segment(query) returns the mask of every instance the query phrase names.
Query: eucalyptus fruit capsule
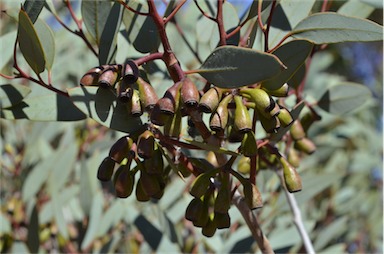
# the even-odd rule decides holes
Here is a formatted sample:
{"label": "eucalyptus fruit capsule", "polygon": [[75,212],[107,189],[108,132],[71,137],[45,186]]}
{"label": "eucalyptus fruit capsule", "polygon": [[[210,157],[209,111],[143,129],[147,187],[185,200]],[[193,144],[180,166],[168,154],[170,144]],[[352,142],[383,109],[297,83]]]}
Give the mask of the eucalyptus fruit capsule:
{"label": "eucalyptus fruit capsule", "polygon": [[199,216],[200,211],[203,210],[204,205],[202,200],[199,198],[195,198],[193,199],[192,199],[187,207],[185,214],[185,218],[191,222],[196,221]]}
{"label": "eucalyptus fruit capsule", "polygon": [[251,158],[243,156],[245,157],[241,157],[237,165],[238,165],[237,171],[243,174],[249,174],[250,172],[250,159]]}
{"label": "eucalyptus fruit capsule", "polygon": [[99,67],[95,67],[89,70],[84,74],[80,80],[80,85],[85,86],[93,86],[98,84],[98,80],[100,75],[102,71],[103,70]]}
{"label": "eucalyptus fruit capsule", "polygon": [[139,91],[135,89],[134,91],[133,89],[133,93],[132,95],[130,108],[131,114],[132,116],[137,117],[141,116],[143,114],[141,106],[140,96],[139,95]]}
{"label": "eucalyptus fruit capsule", "polygon": [[136,82],[139,76],[139,70],[137,65],[134,61],[130,60],[127,60],[125,65],[121,68],[122,70],[122,79],[129,84],[132,84]]}
{"label": "eucalyptus fruit capsule", "polygon": [[237,142],[241,142],[243,140],[245,132],[240,132],[235,126],[228,124],[227,125],[227,129],[226,127],[227,133],[227,138],[228,142],[234,143]]}
{"label": "eucalyptus fruit capsule", "polygon": [[230,217],[228,213],[219,213],[215,212],[214,215],[214,219],[217,229],[220,229],[229,228],[231,223]]}
{"label": "eucalyptus fruit capsule", "polygon": [[178,82],[169,88],[168,88],[164,95],[157,103],[158,104],[161,111],[170,115],[174,114],[177,107],[176,108],[176,103],[178,103],[180,96],[180,87],[182,83]]}
{"label": "eucalyptus fruit capsule", "polygon": [[133,191],[134,185],[134,179],[132,174],[130,171],[130,163],[125,165],[121,165],[117,171],[116,172],[114,181],[114,185],[116,193],[116,196],[120,198],[126,198],[130,196]]}
{"label": "eucalyptus fruit capsule", "polygon": [[241,143],[241,150],[243,155],[247,157],[251,157],[256,155],[257,153],[257,143],[255,135],[253,131],[252,131],[244,134],[244,137]]}
{"label": "eucalyptus fruit capsule", "polygon": [[232,95],[227,95],[219,104],[219,105],[214,113],[212,113],[210,120],[210,126],[211,130],[216,131],[223,131],[225,128],[228,122],[228,104],[232,99]]}
{"label": "eucalyptus fruit capsule", "polygon": [[215,111],[218,106],[222,96],[222,90],[218,88],[214,87],[212,87],[200,98],[199,107],[200,111],[204,112],[205,113],[211,113]]}
{"label": "eucalyptus fruit capsule", "polygon": [[151,111],[154,107],[158,100],[158,97],[153,87],[148,83],[141,78],[139,77],[136,82],[139,92],[140,100],[142,104],[142,107],[147,111]]}
{"label": "eucalyptus fruit capsule", "polygon": [[150,200],[150,196],[146,193],[143,187],[141,182],[141,178],[138,179],[140,180],[138,180],[135,193],[137,201],[144,202],[148,201]]}
{"label": "eucalyptus fruit capsule", "polygon": [[230,207],[231,203],[231,197],[230,188],[229,190],[228,186],[221,186],[221,187],[219,190],[215,199],[214,207],[214,211],[218,213],[227,213]]}
{"label": "eucalyptus fruit capsule", "polygon": [[279,88],[275,90],[270,90],[263,87],[261,88],[266,91],[269,95],[277,97],[287,97],[288,95],[289,89],[289,85],[286,83]]}
{"label": "eucalyptus fruit capsule", "polygon": [[275,105],[275,102],[267,92],[259,88],[244,88],[239,91],[241,95],[245,96],[251,99],[255,104],[256,109],[267,118],[270,118],[271,114],[270,112],[274,109]]}
{"label": "eucalyptus fruit capsule", "polygon": [[211,183],[210,181],[211,175],[210,175],[206,173],[202,173],[192,182],[190,190],[190,194],[196,198],[199,198],[203,196],[206,192]]}
{"label": "eucalyptus fruit capsule", "polygon": [[181,111],[179,110],[175,112],[175,113],[172,117],[171,115],[169,120],[165,122],[164,127],[164,135],[170,137],[178,139],[180,135],[181,131],[181,120],[182,118]]}
{"label": "eucalyptus fruit capsule", "polygon": [[98,85],[101,87],[106,88],[114,86],[114,85],[118,79],[119,75],[119,67],[114,65],[113,65],[103,70],[99,77],[98,81]]}
{"label": "eucalyptus fruit capsule", "polygon": [[250,182],[248,182],[243,184],[243,188],[244,196],[246,202],[248,206],[251,210],[255,209],[260,208],[263,206],[261,194],[257,187],[257,186]]}
{"label": "eucalyptus fruit capsule", "polygon": [[263,116],[265,115],[259,114],[258,117],[263,128],[267,133],[276,133],[280,127],[280,122],[278,117],[267,118]]}
{"label": "eucalyptus fruit capsule", "polygon": [[300,121],[299,120],[295,120],[292,124],[290,128],[290,133],[293,140],[299,140],[305,137],[306,135]]}
{"label": "eucalyptus fruit capsule", "polygon": [[158,148],[154,150],[153,155],[151,158],[147,159],[144,160],[144,167],[147,173],[150,174],[160,175],[163,173],[164,165],[162,154],[161,150]]}
{"label": "eucalyptus fruit capsule", "polygon": [[283,168],[283,172],[285,184],[288,191],[292,193],[292,192],[296,192],[301,190],[302,188],[302,184],[300,175],[298,174],[296,170],[285,158],[281,156],[279,159],[281,164]]}
{"label": "eucalyptus fruit capsule", "polygon": [[152,157],[155,149],[155,140],[154,136],[152,132],[148,130],[145,130],[138,138],[137,149],[137,153],[140,157],[145,159],[150,158]]}
{"label": "eucalyptus fruit capsule", "polygon": [[210,216],[206,225],[202,227],[202,234],[207,237],[212,237],[215,233],[217,228],[216,223],[213,217],[214,216]]}
{"label": "eucalyptus fruit capsule", "polygon": [[291,148],[288,153],[287,159],[290,164],[294,167],[298,167],[300,164],[300,158],[298,152],[296,150]]}
{"label": "eucalyptus fruit capsule", "polygon": [[128,136],[124,136],[117,140],[112,146],[109,151],[109,157],[111,157],[115,162],[120,163],[121,163],[123,159],[128,157],[130,152],[131,147],[133,143],[133,140],[127,135]]}
{"label": "eucalyptus fruit capsule", "polygon": [[300,121],[302,125],[304,132],[307,132],[310,127],[315,122],[321,120],[321,116],[319,115],[313,110],[314,111],[310,111],[304,114]]}
{"label": "eucalyptus fruit capsule", "polygon": [[97,176],[97,178],[101,181],[105,182],[110,181],[114,170],[115,165],[115,161],[110,157],[105,157],[107,158],[104,158],[98,169]]}
{"label": "eucalyptus fruit capsule", "polygon": [[234,114],[234,126],[241,132],[248,132],[252,130],[252,121],[249,114],[248,110],[244,104],[242,99],[243,98],[237,95],[233,97],[235,102],[236,108]]}
{"label": "eucalyptus fruit capsule", "polygon": [[316,146],[310,139],[306,138],[301,138],[303,139],[296,140],[294,143],[294,148],[307,154],[311,154],[315,152],[316,150]]}
{"label": "eucalyptus fruit capsule", "polygon": [[156,194],[161,191],[161,187],[158,178],[158,176],[149,174],[143,170],[142,170],[140,175],[141,185],[146,194],[150,197]]}
{"label": "eucalyptus fruit capsule", "polygon": [[277,116],[280,122],[282,127],[286,127],[290,125],[293,121],[292,115],[290,113],[285,107],[281,106],[280,107],[280,111],[278,115]]}
{"label": "eucalyptus fruit capsule", "polygon": [[199,92],[195,84],[188,78],[184,78],[186,79],[182,80],[181,91],[181,97],[183,102],[186,107],[192,107],[197,106],[200,97]]}

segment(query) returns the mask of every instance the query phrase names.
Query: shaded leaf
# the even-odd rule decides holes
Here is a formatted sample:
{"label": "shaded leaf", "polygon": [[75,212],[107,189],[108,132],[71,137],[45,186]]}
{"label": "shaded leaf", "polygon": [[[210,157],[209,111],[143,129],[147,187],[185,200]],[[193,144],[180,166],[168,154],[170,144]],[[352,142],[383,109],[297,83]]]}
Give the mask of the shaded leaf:
{"label": "shaded leaf", "polygon": [[313,44],[306,40],[293,40],[283,45],[278,48],[272,53],[280,59],[287,68],[279,74],[273,78],[269,79],[262,83],[262,86],[270,90],[274,90],[279,88],[290,79],[303,64],[311,52],[313,47]]}
{"label": "shaded leaf", "polygon": [[211,53],[202,65],[196,72],[198,73],[216,86],[223,88],[235,88],[252,84],[271,78],[280,73],[284,66],[276,56],[259,51],[231,46],[224,46],[218,48]]}
{"label": "shaded leaf", "polygon": [[45,59],[45,66],[49,71],[52,67],[55,55],[55,44],[54,35],[51,29],[46,23],[46,22],[40,19],[38,19],[34,25],[35,28],[38,36],[40,39],[41,44],[44,51]]}
{"label": "shaded leaf", "polygon": [[18,37],[20,49],[24,57],[29,65],[37,75],[44,71],[45,65],[45,57],[43,49],[40,41],[32,23],[27,14],[24,10],[20,10],[19,14]]}
{"label": "shaded leaf", "polygon": [[226,154],[231,155],[238,156],[241,155],[237,153],[229,150],[225,148],[216,146],[214,145],[209,144],[189,139],[184,139],[189,143],[193,145],[201,148],[208,151],[212,151],[214,152]]}
{"label": "shaded leaf", "polygon": [[152,17],[148,16],[146,16],[144,20],[136,37],[133,42],[133,45],[138,52],[143,53],[148,53],[157,50],[160,44],[160,38],[158,34],[157,28],[154,22]]}
{"label": "shaded leaf", "polygon": [[363,19],[351,17],[329,12],[330,13],[317,13],[309,16],[298,23],[291,33],[294,37],[306,39],[312,41],[316,44],[345,42],[348,41],[358,41],[362,42],[367,41],[379,41],[383,39],[383,27],[371,21]]}
{"label": "shaded leaf", "polygon": [[17,31],[15,30],[2,35],[1,34],[0,41],[1,48],[2,50],[0,60],[0,70],[2,70],[10,60],[12,58],[13,54],[13,46],[16,39],[17,33]]}
{"label": "shaded leaf", "polygon": [[68,90],[70,98],[77,107],[88,116],[103,125],[115,130],[117,130],[128,133],[137,131],[142,125],[142,123],[139,117],[133,117],[128,113],[127,105],[116,101],[116,97],[111,90],[95,87],[76,87]]}
{"label": "shaded leaf", "polygon": [[117,49],[117,35],[119,31],[122,19],[123,12],[124,10],[123,6],[119,3],[115,2],[112,7],[110,11],[103,30],[100,38],[99,53],[99,63],[100,65],[113,63]]}
{"label": "shaded leaf", "polygon": [[362,85],[354,83],[350,83],[346,82],[341,84],[330,87],[322,96],[319,100],[317,104],[318,106],[329,113],[341,115],[345,114],[354,110],[360,106],[369,99],[372,95],[371,91],[366,87]]}
{"label": "shaded leaf", "polygon": [[27,240],[26,242],[29,248],[29,251],[32,253],[37,253],[39,249],[39,224],[38,211],[35,205],[32,210],[31,214],[29,218],[28,229],[28,233]]}
{"label": "shaded leaf", "polygon": [[95,41],[98,46],[100,43],[100,38],[106,23],[109,14],[111,9],[111,2],[103,0],[96,0],[92,1],[81,1],[81,12],[84,23],[88,31]]}
{"label": "shaded leaf", "polygon": [[23,9],[25,10],[29,17],[33,24],[34,23],[35,23],[44,6],[46,1],[44,0],[27,0],[24,2]]}
{"label": "shaded leaf", "polygon": [[63,212],[64,203],[62,199],[60,194],[60,190],[56,186],[54,181],[48,181],[48,190],[51,196],[53,215],[59,232],[66,240],[68,237],[68,231],[66,223]]}
{"label": "shaded leaf", "polygon": [[348,216],[344,216],[337,219],[332,223],[331,224],[326,226],[318,235],[315,242],[314,243],[314,248],[319,251],[320,250],[326,246],[332,241],[338,238],[341,234],[345,233],[348,226]]}
{"label": "shaded leaf", "polygon": [[3,84],[5,85],[0,85],[0,108],[7,108],[15,105],[21,102],[31,91],[32,90],[28,87],[23,85],[13,84],[15,85],[9,84]]}
{"label": "shaded leaf", "polygon": [[7,119],[27,119],[35,121],[76,121],[85,119],[86,115],[79,110],[71,101],[68,97],[53,93],[46,95],[26,98],[26,99],[14,106],[0,111],[0,117]]}

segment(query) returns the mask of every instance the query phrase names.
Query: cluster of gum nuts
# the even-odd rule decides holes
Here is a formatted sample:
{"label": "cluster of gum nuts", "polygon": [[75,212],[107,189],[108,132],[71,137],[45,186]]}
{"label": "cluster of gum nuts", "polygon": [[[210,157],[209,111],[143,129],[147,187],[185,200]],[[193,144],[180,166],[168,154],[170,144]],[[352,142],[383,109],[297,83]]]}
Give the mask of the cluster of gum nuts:
{"label": "cluster of gum nuts", "polygon": [[[165,152],[153,132],[160,129],[163,135],[173,139],[179,139],[182,127],[181,118],[196,113],[210,113],[209,125],[212,134],[223,140],[240,143],[238,151],[243,156],[239,159],[237,171],[199,165],[199,173],[190,188],[190,193],[194,197],[187,207],[185,217],[197,227],[201,227],[204,236],[213,236],[216,230],[230,227],[230,218],[228,213],[231,203],[233,182],[231,176],[236,177],[242,186],[244,198],[250,209],[262,207],[261,195],[257,187],[246,178],[250,171],[250,157],[258,155],[258,169],[283,167],[285,186],[291,193],[301,190],[301,179],[295,168],[301,159],[297,152],[312,154],[316,148],[312,141],[306,137],[306,131],[317,118],[312,114],[307,114],[302,119],[294,120],[289,110],[275,101],[272,97],[287,97],[289,88],[286,83],[276,90],[269,90],[259,86],[244,87],[237,89],[224,89],[213,86],[203,92],[199,92],[196,86],[188,77],[170,86],[161,98],[158,97],[153,87],[139,75],[139,69],[132,60],[123,65],[108,65],[96,67],[88,71],[79,82],[83,86],[98,86],[102,89],[112,89],[118,101],[127,105],[127,114],[137,118],[147,111],[151,123],[139,133],[126,135],[115,142],[110,149],[109,154],[100,164],[97,175],[100,181],[113,181],[116,197],[125,198],[131,195],[136,184],[136,200],[147,201],[151,199],[160,199],[163,195],[172,167],[164,164]],[[258,149],[255,134],[252,130],[253,123],[249,111],[250,107],[255,111],[255,115],[266,133],[272,135],[278,132],[280,128],[289,128],[289,132],[294,144],[287,158],[278,153],[272,153],[265,147]],[[183,176],[187,176],[191,173],[181,164],[179,168]],[[190,134],[195,127],[192,121],[188,121]],[[135,182],[135,174],[140,173],[139,179]],[[132,161],[136,161],[136,166],[131,168]]]}

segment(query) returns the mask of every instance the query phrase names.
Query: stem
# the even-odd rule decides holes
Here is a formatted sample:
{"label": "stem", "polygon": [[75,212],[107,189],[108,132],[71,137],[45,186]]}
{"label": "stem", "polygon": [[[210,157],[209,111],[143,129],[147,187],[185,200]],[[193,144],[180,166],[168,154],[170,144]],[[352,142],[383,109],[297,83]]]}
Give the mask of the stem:
{"label": "stem", "polygon": [[[305,248],[308,254],[315,254],[315,252],[314,248],[307,231],[306,230],[303,223],[301,213],[294,195],[293,194],[288,192],[287,188],[283,188],[289,205],[292,213],[293,215],[293,222],[297,228],[302,239]],[[281,169],[277,171],[281,184],[284,185],[284,181],[283,172]]]}
{"label": "stem", "polygon": [[158,59],[162,59],[163,57],[163,53],[159,52],[155,52],[157,53],[152,53],[146,56],[140,58],[136,60],[133,61],[139,66],[145,64],[147,62]]}
{"label": "stem", "polygon": [[218,0],[217,3],[217,13],[216,20],[218,27],[220,38],[220,45],[222,46],[226,45],[226,42],[227,34],[224,27],[223,18],[223,0]]}
{"label": "stem", "polygon": [[133,13],[140,15],[147,16],[150,14],[148,13],[144,13],[136,10],[127,5],[123,0],[118,0],[116,1],[125,7],[123,8],[125,8],[130,11],[135,12]]}
{"label": "stem", "polygon": [[216,22],[216,19],[210,16],[203,11],[198,2],[198,0],[194,0],[194,2],[197,7],[202,14],[202,15],[211,20],[215,22]]}
{"label": "stem", "polygon": [[271,24],[272,18],[276,4],[276,0],[274,0],[272,3],[272,4],[269,16],[267,22],[267,24],[266,28],[264,32],[265,38],[265,45],[264,43],[265,52],[268,52],[269,44],[268,46],[269,31]]}
{"label": "stem", "polygon": [[255,214],[252,210],[250,210],[248,206],[245,202],[243,197],[241,195],[238,190],[236,190],[232,198],[232,203],[235,205],[242,215],[259,247],[262,253],[266,253],[270,254],[274,253],[274,252],[267,238],[263,233]]}
{"label": "stem", "polygon": [[175,15],[179,10],[186,2],[188,0],[183,0],[182,2],[178,4],[174,10],[170,13],[168,17],[166,17],[165,21],[164,19],[164,24],[165,24],[170,21],[170,20],[174,18]]}

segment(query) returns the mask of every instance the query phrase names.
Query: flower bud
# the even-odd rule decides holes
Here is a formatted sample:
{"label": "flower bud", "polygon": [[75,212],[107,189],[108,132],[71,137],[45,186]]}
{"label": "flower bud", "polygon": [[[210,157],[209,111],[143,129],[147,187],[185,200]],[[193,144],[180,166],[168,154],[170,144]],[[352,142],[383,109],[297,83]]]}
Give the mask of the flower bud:
{"label": "flower bud", "polygon": [[294,148],[307,154],[311,154],[315,152],[316,150],[316,146],[310,139],[306,138],[301,138],[303,139],[296,140],[294,143]]}
{"label": "flower bud", "polygon": [[139,77],[136,83],[138,87],[139,92],[140,100],[144,109],[147,111],[149,111],[154,108],[154,107],[158,100],[158,97],[153,87],[148,83],[141,78]]}
{"label": "flower bud", "polygon": [[134,179],[132,174],[130,171],[130,165],[131,159],[128,164],[124,165],[121,165],[116,172],[114,179],[114,185],[116,193],[116,196],[120,198],[126,198],[130,196],[133,191],[134,185]]}
{"label": "flower bud", "polygon": [[200,97],[199,92],[196,86],[189,78],[185,78],[182,82],[181,91],[181,97],[183,102],[186,107],[193,107],[197,105]]}
{"label": "flower bud", "polygon": [[286,83],[279,88],[275,90],[270,90],[263,87],[261,88],[264,90],[271,96],[280,97],[287,97],[288,95],[289,89],[289,85]]}
{"label": "flower bud", "polygon": [[280,106],[280,111],[278,115],[277,116],[280,122],[282,127],[286,127],[290,125],[293,121],[292,115],[290,113],[285,107]]}
{"label": "flower bud", "polygon": [[129,136],[124,136],[115,142],[110,149],[109,153],[109,157],[111,157],[115,162],[120,163],[121,163],[123,159],[128,157],[133,141]]}
{"label": "flower bud", "polygon": [[95,67],[87,71],[80,80],[80,85],[85,86],[91,86],[96,85],[98,84],[98,80],[100,75],[102,71],[103,70],[99,67]]}
{"label": "flower bud", "polygon": [[137,153],[140,157],[145,159],[150,158],[152,157],[154,152],[155,146],[155,140],[154,136],[152,132],[148,130],[145,130],[138,138],[137,149]]}
{"label": "flower bud", "polygon": [[283,157],[281,156],[279,159],[281,164],[283,168],[283,172],[285,184],[288,191],[292,193],[292,192],[296,192],[301,190],[302,189],[302,185],[301,178],[294,167]]}
{"label": "flower bud", "polygon": [[230,217],[228,213],[219,213],[215,212],[214,215],[214,220],[216,224],[217,229],[220,229],[229,228],[231,223]]}
{"label": "flower bud", "polygon": [[292,124],[290,128],[290,133],[293,140],[299,140],[305,137],[306,135],[300,121],[299,120],[295,120]]}
{"label": "flower bud", "polygon": [[122,69],[122,79],[129,84],[132,84],[136,82],[139,76],[139,70],[137,65],[134,61],[130,60],[128,60]]}
{"label": "flower bud", "polygon": [[261,194],[256,185],[248,181],[243,185],[244,198],[248,206],[251,210],[255,209],[260,208],[263,206]]}
{"label": "flower bud", "polygon": [[300,120],[301,123],[303,128],[304,132],[307,132],[310,127],[315,122],[321,120],[321,116],[317,114],[317,113],[313,111],[308,111],[310,112],[305,113],[301,119]]}
{"label": "flower bud", "polygon": [[98,81],[98,85],[101,87],[106,88],[114,86],[114,85],[118,79],[119,67],[115,65],[111,65],[113,66],[110,66],[104,70],[102,72],[99,77]]}
{"label": "flower bud", "polygon": [[244,137],[241,143],[241,150],[243,155],[247,157],[251,157],[256,155],[257,153],[257,144],[255,135],[253,131],[252,131],[244,134]]}
{"label": "flower bud", "polygon": [[141,116],[143,113],[141,108],[141,104],[139,95],[139,91],[135,89],[133,92],[131,100],[131,105],[130,109],[131,113],[132,116],[137,117]]}
{"label": "flower bud", "polygon": [[237,171],[243,174],[249,174],[250,172],[250,159],[251,158],[243,156],[245,157],[241,157],[237,165],[238,165]]}
{"label": "flower bud", "polygon": [[240,94],[250,98],[255,104],[257,110],[266,117],[270,118],[271,114],[270,112],[274,109],[275,105],[275,103],[273,99],[268,95],[268,93],[261,89],[257,88],[244,88],[240,90]]}
{"label": "flower bud", "polygon": [[218,88],[214,87],[212,87],[200,98],[199,107],[199,109],[203,112],[207,113],[211,113],[215,111],[218,106],[222,96],[222,90]]}
{"label": "flower bud", "polygon": [[241,132],[248,132],[252,130],[252,121],[249,114],[248,110],[245,105],[244,105],[241,97],[237,95],[234,98],[236,106],[235,112],[234,115],[234,127],[238,129]]}
{"label": "flower bud", "polygon": [[269,111],[270,117],[274,117],[278,115],[280,111],[280,106],[276,103],[275,103],[274,107],[270,112]]}
{"label": "flower bud", "polygon": [[224,130],[228,122],[228,104],[232,98],[232,95],[227,95],[219,104],[219,105],[214,113],[212,113],[210,120],[210,126],[211,130],[218,132]]}
{"label": "flower bud", "polygon": [[110,180],[111,180],[112,175],[114,170],[115,165],[115,161],[110,157],[106,157],[102,162],[98,168],[97,177],[100,181],[106,182]]}
{"label": "flower bud", "polygon": [[292,149],[289,149],[288,155],[287,159],[290,164],[294,167],[298,167],[300,164],[300,158],[298,152],[294,149],[290,148]]}

